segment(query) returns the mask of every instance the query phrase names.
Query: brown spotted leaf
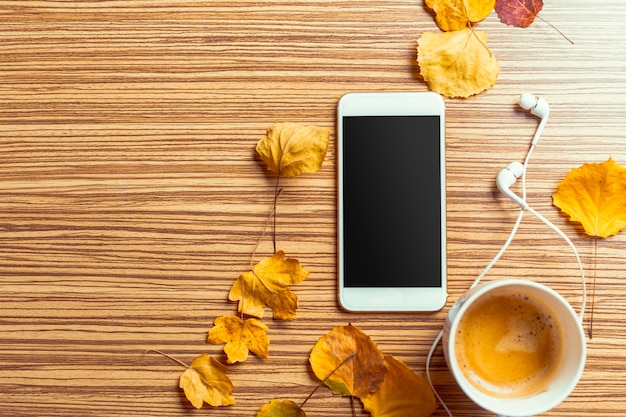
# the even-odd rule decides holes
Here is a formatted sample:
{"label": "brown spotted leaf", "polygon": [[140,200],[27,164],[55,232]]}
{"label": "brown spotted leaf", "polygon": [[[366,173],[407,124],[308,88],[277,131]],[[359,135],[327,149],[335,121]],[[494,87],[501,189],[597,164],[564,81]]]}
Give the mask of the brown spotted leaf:
{"label": "brown spotted leaf", "polygon": [[495,10],[502,23],[513,26],[525,28],[532,24],[539,12],[542,10],[543,4],[543,0],[496,0]]}

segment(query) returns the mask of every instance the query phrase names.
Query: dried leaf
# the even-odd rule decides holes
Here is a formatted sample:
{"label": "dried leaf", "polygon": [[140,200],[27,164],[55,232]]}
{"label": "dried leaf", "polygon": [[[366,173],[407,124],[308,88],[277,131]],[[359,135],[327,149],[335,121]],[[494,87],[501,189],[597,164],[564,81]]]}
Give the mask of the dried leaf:
{"label": "dried leaf", "polygon": [[487,47],[487,36],[484,32],[474,31],[466,28],[458,31],[440,33],[424,32],[418,40],[418,61],[421,75],[428,84],[430,89],[449,97],[468,97],[481,92],[496,84],[500,68],[494,56]]}
{"label": "dried leaf", "polygon": [[189,367],[183,373],[180,378],[179,387],[183,389],[186,397],[197,409],[201,408],[204,402],[216,407],[236,404],[232,393],[233,385],[231,381],[225,374],[227,367],[214,359],[207,354],[202,354],[195,359]]}
{"label": "dried leaf", "polygon": [[525,28],[533,22],[538,13],[542,10],[543,4],[543,0],[496,0],[495,10],[502,23],[513,26]]}
{"label": "dried leaf", "polygon": [[306,172],[314,172],[320,169],[328,148],[330,133],[330,129],[313,126],[302,126],[298,124],[289,122],[275,123],[267,131],[267,135],[257,143],[256,149],[262,160],[266,163],[269,170],[285,177],[294,177]]}
{"label": "dried leaf", "polygon": [[475,23],[480,21],[487,17],[493,9],[496,0],[425,0],[426,5],[435,12],[435,20],[440,29],[444,31],[455,31],[463,29],[467,27],[469,23]]}
{"label": "dried leaf", "polygon": [[[319,339],[311,351],[309,361],[316,376],[321,380],[336,394],[350,395],[358,397],[363,397],[376,391],[384,379],[386,371],[383,354],[369,336],[351,325],[335,328]],[[347,360],[351,355],[355,355],[351,359]]]}
{"label": "dried leaf", "polygon": [[377,391],[362,398],[365,410],[369,411],[373,417],[405,417],[410,413],[411,417],[430,417],[435,411],[437,406],[434,394],[428,382],[408,368],[403,362],[389,355],[385,355],[385,363],[387,370],[385,378]]}
{"label": "dried leaf", "polygon": [[553,203],[564,212],[570,215],[570,220],[580,222],[587,235],[598,237],[607,237],[613,235],[626,228],[626,169],[610,158],[605,163],[586,163],[581,167],[572,169],[558,186],[556,191],[553,195]]}
{"label": "dried leaf", "polygon": [[263,405],[259,411],[257,412],[256,417],[306,417],[306,414],[302,408],[292,401],[288,400],[271,400],[270,403]]}
{"label": "dried leaf", "polygon": [[305,280],[309,273],[299,263],[297,259],[291,258],[285,259],[284,251],[277,251],[274,256],[265,259],[256,264],[252,270],[241,275],[235,282],[229,293],[229,300],[234,301],[239,301],[238,311],[245,314],[262,318],[266,306],[272,309],[274,319],[291,320],[296,318],[297,297],[288,287]]}
{"label": "dried leaf", "polygon": [[269,338],[266,333],[269,329],[262,321],[252,318],[244,320],[237,316],[221,316],[214,320],[214,326],[209,332],[207,342],[213,344],[225,343],[224,350],[227,356],[228,363],[242,362],[247,360],[249,350],[261,358],[267,358],[268,354]]}

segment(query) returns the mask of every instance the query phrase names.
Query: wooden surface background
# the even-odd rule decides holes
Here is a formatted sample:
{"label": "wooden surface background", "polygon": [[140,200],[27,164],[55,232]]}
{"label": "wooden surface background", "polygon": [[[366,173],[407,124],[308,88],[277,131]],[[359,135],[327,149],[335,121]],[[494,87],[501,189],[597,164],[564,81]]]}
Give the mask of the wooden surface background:
{"label": "wooden surface background", "polygon": [[[571,397],[546,416],[623,416],[626,412],[626,288],[625,233],[595,242],[551,205],[552,192],[569,170],[586,162],[626,161],[626,1],[546,0],[542,16],[575,42],[571,44],[546,23],[538,20],[527,29],[507,27],[493,13],[476,27],[485,31],[502,69],[496,87],[468,99],[447,99],[448,248],[449,302],[439,313],[359,314],[342,312],[336,302],[336,220],[335,107],[340,95],[350,91],[426,91],[416,65],[416,41],[422,32],[439,30],[421,0],[212,1],[160,0],[60,1],[0,0],[0,416],[251,416],[272,398],[302,401],[318,384],[308,368],[308,353],[318,338],[334,327],[351,323],[369,334],[385,352],[393,354],[417,372],[425,371],[426,355],[451,306],[498,251],[512,227],[519,210],[496,190],[495,175],[511,161],[523,159],[539,120],[517,108],[520,92],[541,94],[551,104],[551,116],[528,170],[528,202],[574,239],[591,283],[596,276],[594,321],[585,373]],[[334,134],[322,171],[285,181],[278,206],[277,245],[309,269],[309,279],[293,288],[300,300],[297,321],[269,321],[271,342],[269,359],[254,358],[229,368],[237,405],[219,409],[194,410],[177,387],[182,367],[146,349],[158,349],[188,363],[203,352],[223,360],[222,347],[205,343],[214,318],[236,311],[226,297],[235,277],[247,270],[271,209],[274,183],[253,150],[269,126],[281,120],[329,127]],[[568,245],[528,213],[511,247],[485,279],[516,277],[537,280],[557,288],[578,310],[582,298],[578,269]],[[432,360],[433,382],[455,416],[490,415],[471,403],[452,380],[439,345]],[[350,402],[322,387],[304,407],[309,416],[351,416]],[[271,239],[264,235],[255,260],[272,254]],[[584,327],[589,328],[589,303]],[[441,406],[434,415],[447,415]]]}

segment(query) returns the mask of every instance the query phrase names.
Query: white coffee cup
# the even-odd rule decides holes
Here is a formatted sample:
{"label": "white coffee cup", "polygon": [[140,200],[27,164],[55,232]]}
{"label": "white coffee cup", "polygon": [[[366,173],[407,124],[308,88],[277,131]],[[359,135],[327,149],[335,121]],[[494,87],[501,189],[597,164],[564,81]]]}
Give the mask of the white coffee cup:
{"label": "white coffee cup", "polygon": [[[443,335],[443,344],[444,354],[449,368],[461,388],[471,400],[481,407],[499,416],[518,417],[526,417],[543,413],[555,407],[568,397],[577,384],[584,370],[586,358],[586,341],[580,318],[565,299],[549,287],[532,281],[509,279],[492,281],[475,286],[453,305],[446,318]],[[545,388],[538,393],[517,397],[504,397],[491,394],[477,388],[465,376],[458,363],[455,341],[460,320],[468,310],[478,299],[496,290],[508,292],[523,292],[549,306],[554,313],[555,319],[562,332],[562,343],[560,359]]]}

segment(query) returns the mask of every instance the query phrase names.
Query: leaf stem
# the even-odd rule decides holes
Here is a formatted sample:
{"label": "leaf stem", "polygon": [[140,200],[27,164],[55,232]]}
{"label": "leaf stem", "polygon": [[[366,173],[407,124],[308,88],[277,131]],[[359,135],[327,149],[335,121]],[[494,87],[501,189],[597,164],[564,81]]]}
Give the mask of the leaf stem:
{"label": "leaf stem", "polygon": [[274,196],[273,215],[273,235],[272,239],[273,243],[273,250],[275,254],[276,252],[277,245],[276,242],[276,234],[277,218],[276,214],[277,210],[277,204],[278,198],[282,190],[279,187],[279,182],[281,177],[279,172],[276,179]]}
{"label": "leaf stem", "polygon": [[177,363],[186,368],[189,368],[189,365],[161,351],[153,349],[150,349],[146,350],[146,354],[147,353],[151,352],[159,354]]}
{"label": "leaf stem", "polygon": [[[273,206],[268,216],[267,221],[255,246],[251,256],[250,264],[250,268],[252,271],[254,264],[254,259],[256,255],[256,252],[270,223],[274,218],[277,204],[277,200],[279,196],[283,189],[278,189],[275,194]],[[276,251],[274,247],[274,254]],[[275,225],[274,228],[275,230]]]}
{"label": "leaf stem", "polygon": [[538,15],[535,16],[540,19],[542,21],[547,24],[551,27],[558,33],[566,40],[571,44],[573,45],[575,43],[570,39],[562,32],[551,23],[540,16]]}
{"label": "leaf stem", "polygon": [[333,370],[324,380],[322,380],[300,405],[300,409],[301,407],[302,409],[307,402],[321,386],[325,384],[328,379],[342,366],[349,360],[356,356],[356,353],[353,352],[347,357],[338,365]]}
{"label": "leaf stem", "polygon": [[597,275],[597,252],[598,240],[596,236],[593,240],[594,240],[594,253],[593,258],[594,256],[593,279],[592,287],[591,308],[590,317],[589,336],[591,340],[593,337],[593,322],[595,302],[596,277]]}

